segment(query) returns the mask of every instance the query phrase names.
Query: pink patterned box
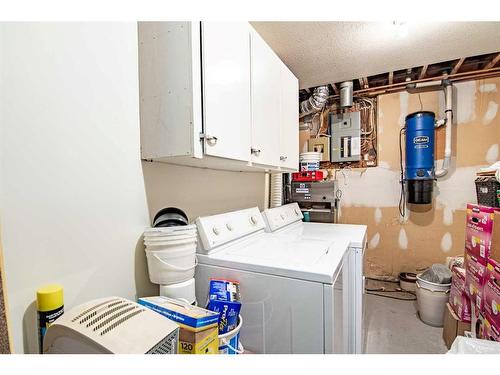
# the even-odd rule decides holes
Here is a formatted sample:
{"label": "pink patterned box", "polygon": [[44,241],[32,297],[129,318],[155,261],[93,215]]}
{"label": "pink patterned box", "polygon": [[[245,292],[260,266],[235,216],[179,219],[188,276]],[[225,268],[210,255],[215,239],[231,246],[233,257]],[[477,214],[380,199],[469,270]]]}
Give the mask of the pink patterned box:
{"label": "pink patterned box", "polygon": [[484,285],[486,281],[486,266],[480,260],[466,250],[465,255],[466,274],[465,281],[465,291],[468,296],[473,304],[477,306],[482,313],[484,305]]}
{"label": "pink patterned box", "polygon": [[484,320],[484,324],[482,334],[478,337],[480,338],[489,340],[494,341],[500,341],[500,327],[495,324],[495,319],[494,319],[487,313],[486,312]]}
{"label": "pink patterned box", "polygon": [[460,290],[453,282],[451,286],[450,293],[449,302],[455,312],[460,320],[467,323],[471,323],[470,301],[468,297],[463,290]]}
{"label": "pink patterned box", "polygon": [[466,228],[466,234],[465,247],[468,252],[478,258],[482,259],[483,264],[485,264],[490,256],[491,248],[491,241],[493,228],[495,208],[468,203],[467,205]]}
{"label": "pink patterned box", "polygon": [[484,307],[485,311],[489,316],[492,323],[499,327],[500,327],[500,264],[492,259],[491,258],[488,262],[486,269],[486,280],[484,288],[484,297],[485,303]]}
{"label": "pink patterned box", "polygon": [[458,289],[459,291],[464,292],[466,287],[465,282],[465,278],[466,274],[465,269],[457,266],[453,266],[451,270],[452,274],[452,285],[455,285]]}

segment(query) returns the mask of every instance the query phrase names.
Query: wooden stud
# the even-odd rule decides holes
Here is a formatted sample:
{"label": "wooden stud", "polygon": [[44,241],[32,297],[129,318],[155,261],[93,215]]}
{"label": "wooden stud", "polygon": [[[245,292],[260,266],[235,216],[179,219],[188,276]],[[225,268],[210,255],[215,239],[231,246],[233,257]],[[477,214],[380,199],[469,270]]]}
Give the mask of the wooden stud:
{"label": "wooden stud", "polygon": [[361,88],[366,89],[368,89],[369,88],[368,81],[366,77],[361,77],[363,78],[359,78],[358,80]]}
{"label": "wooden stud", "polygon": [[418,79],[423,79],[425,77],[428,67],[428,65],[425,65],[423,66]]}
{"label": "wooden stud", "polygon": [[452,75],[457,73],[462,65],[465,59],[465,57],[461,57],[463,58],[460,58],[458,62],[455,65],[451,72]]}
{"label": "wooden stud", "polygon": [[500,60],[500,53],[497,53],[497,55],[482,69],[489,69],[494,67]]}
{"label": "wooden stud", "polygon": [[388,84],[391,85],[393,84],[393,78],[394,74],[391,70],[391,72],[389,72]]}
{"label": "wooden stud", "polygon": [[336,84],[335,83],[331,83],[331,85],[335,93],[335,95],[339,95],[339,90]]}

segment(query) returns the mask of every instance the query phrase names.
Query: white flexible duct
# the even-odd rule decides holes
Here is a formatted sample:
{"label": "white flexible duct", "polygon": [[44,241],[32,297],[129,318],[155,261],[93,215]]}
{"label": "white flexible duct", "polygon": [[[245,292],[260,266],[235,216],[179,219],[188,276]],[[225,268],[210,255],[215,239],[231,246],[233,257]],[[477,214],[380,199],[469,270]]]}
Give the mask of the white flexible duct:
{"label": "white flexible duct", "polygon": [[271,173],[270,190],[270,207],[272,208],[277,207],[282,205],[283,189],[283,177],[282,173],[273,173],[272,175]]}
{"label": "white flexible duct", "polygon": [[326,104],[329,95],[329,91],[328,86],[317,86],[314,90],[311,96],[307,99],[303,101],[299,104],[300,115],[298,116],[301,118],[309,114],[316,112],[321,111]]}
{"label": "white flexible duct", "polygon": [[453,115],[452,104],[453,106],[453,87],[450,83],[446,84],[444,89],[445,93],[445,113],[446,121],[445,125],[446,129],[445,138],[445,147],[443,163],[441,168],[435,171],[435,177],[439,178],[443,177],[447,174],[450,167],[451,161],[451,155],[452,151],[451,146],[452,133]]}

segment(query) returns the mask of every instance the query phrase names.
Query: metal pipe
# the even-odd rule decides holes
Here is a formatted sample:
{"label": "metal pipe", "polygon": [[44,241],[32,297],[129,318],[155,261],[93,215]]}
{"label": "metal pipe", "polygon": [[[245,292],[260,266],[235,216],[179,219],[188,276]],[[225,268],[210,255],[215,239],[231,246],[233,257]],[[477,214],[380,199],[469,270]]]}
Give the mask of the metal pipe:
{"label": "metal pipe", "polygon": [[451,161],[451,155],[452,151],[451,146],[452,130],[453,112],[452,108],[453,102],[453,85],[449,82],[445,82],[444,90],[445,92],[445,114],[446,120],[445,127],[446,125],[445,142],[445,149],[443,163],[441,168],[435,171],[435,177],[439,178],[443,177],[447,174],[450,167]]}

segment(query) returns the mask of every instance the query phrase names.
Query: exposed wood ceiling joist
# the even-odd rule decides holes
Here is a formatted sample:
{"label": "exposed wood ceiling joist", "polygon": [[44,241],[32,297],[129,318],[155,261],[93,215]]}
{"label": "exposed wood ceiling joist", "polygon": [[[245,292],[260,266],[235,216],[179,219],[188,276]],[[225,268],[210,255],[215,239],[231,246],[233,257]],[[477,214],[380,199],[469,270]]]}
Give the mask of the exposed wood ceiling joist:
{"label": "exposed wood ceiling joist", "polygon": [[339,90],[336,84],[334,83],[331,84],[331,85],[334,91],[335,95],[339,95]]}
{"label": "exposed wood ceiling joist", "polygon": [[389,76],[388,81],[389,85],[392,85],[393,84],[394,72],[390,71],[392,72],[389,72]]}
{"label": "exposed wood ceiling joist", "polygon": [[497,53],[497,55],[482,69],[489,69],[494,67],[500,60],[500,53]]}
{"label": "exposed wood ceiling joist", "polygon": [[425,78],[426,73],[427,71],[428,65],[425,65],[423,66],[418,79],[422,79]]}
{"label": "exposed wood ceiling joist", "polygon": [[456,63],[451,72],[451,74],[456,74],[460,69],[462,65],[465,60],[465,57],[461,57],[457,63]]}

